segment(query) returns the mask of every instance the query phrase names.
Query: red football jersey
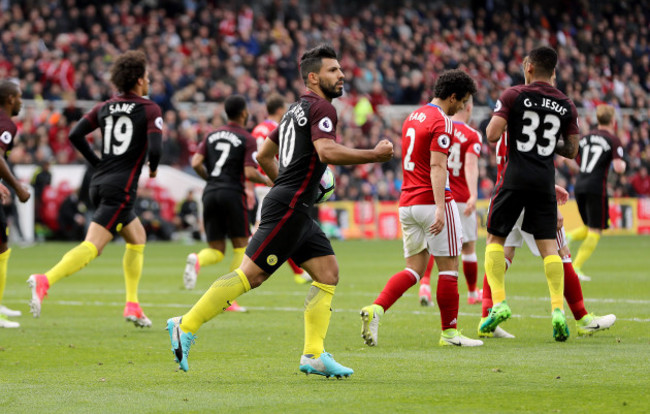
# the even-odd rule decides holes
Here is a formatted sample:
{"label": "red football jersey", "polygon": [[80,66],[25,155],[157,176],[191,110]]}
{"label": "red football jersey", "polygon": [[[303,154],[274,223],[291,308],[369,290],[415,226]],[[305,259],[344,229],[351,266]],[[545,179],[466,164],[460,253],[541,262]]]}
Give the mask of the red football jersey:
{"label": "red football jersey", "polygon": [[[430,175],[430,152],[434,151],[448,154],[452,140],[454,128],[452,121],[439,106],[430,103],[421,107],[409,115],[404,122],[402,129],[402,153],[403,181],[402,190],[400,195],[399,206],[435,204]],[[449,178],[447,174],[447,182],[445,190],[445,198],[448,202],[453,199],[449,186]]]}
{"label": "red football jersey", "polygon": [[465,157],[468,152],[480,157],[482,136],[481,138],[481,133],[462,122],[453,122],[454,126],[454,133],[451,146],[449,153],[448,165],[450,186],[454,199],[458,202],[467,202],[470,196],[470,194],[465,175]]}
{"label": "red football jersey", "polygon": [[[257,147],[259,151],[264,141],[277,126],[277,122],[269,119],[266,119],[255,127],[251,133],[251,135],[255,138],[257,142]],[[263,169],[259,165],[257,168],[260,173],[264,176],[266,175]],[[255,186],[266,186],[265,184],[259,183],[255,183]]]}
{"label": "red football jersey", "polygon": [[496,147],[496,152],[497,174],[497,183],[501,181],[504,167],[507,163],[508,149],[508,133],[504,131],[500,138],[497,142]]}

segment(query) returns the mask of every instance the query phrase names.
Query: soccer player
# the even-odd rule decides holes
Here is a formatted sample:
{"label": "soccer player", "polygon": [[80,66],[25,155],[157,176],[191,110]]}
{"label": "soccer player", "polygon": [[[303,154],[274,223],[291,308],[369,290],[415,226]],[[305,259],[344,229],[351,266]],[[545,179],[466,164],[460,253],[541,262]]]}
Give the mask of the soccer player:
{"label": "soccer player", "polygon": [[603,230],[609,228],[609,208],[607,190],[607,177],[611,164],[616,173],[621,174],[625,172],[626,165],[623,159],[623,150],[620,140],[615,134],[615,110],[611,105],[601,104],[596,107],[597,128],[580,139],[580,152],[577,159],[579,163],[579,174],[577,178],[574,191],[580,215],[584,225],[569,233],[569,241],[578,240],[583,241],[576,256],[574,266],[581,280],[587,281],[592,280],[581,271],[584,264],[595,250]]}
{"label": "soccer player", "polygon": [[[138,300],[138,286],[142,271],[146,232],[133,210],[141,169],[148,153],[149,176],[155,178],[161,151],[163,121],[160,108],[151,100],[143,98],[149,91],[149,75],[145,54],[140,51],[128,51],[117,58],[111,69],[110,79],[120,93],[110,99],[97,105],[76,124],[70,133],[69,139],[95,169],[90,188],[90,195],[96,209],[83,242],[66,253],[58,263],[44,274],[33,274],[27,280],[33,292],[30,305],[34,317],[40,317],[42,302],[50,287],[62,279],[80,270],[97,257],[118,232],[126,242],[123,264],[126,289],[126,303],[123,314],[127,321],[132,322],[138,327],[150,327],[151,323],[140,307]],[[94,152],[85,137],[99,127],[102,135],[101,158]]]}
{"label": "soccer player", "polygon": [[[268,117],[254,128],[251,134],[256,138],[258,149],[261,149],[264,141],[277,126],[285,112],[285,101],[283,97],[277,94],[273,94],[266,100],[266,105]],[[255,231],[261,219],[261,207],[264,199],[270,190],[268,186],[256,184],[254,190],[258,205],[256,212],[255,225]],[[312,280],[308,273],[298,266],[295,263],[290,257],[287,261],[294,274],[294,281],[299,284],[304,284]],[[260,170],[263,174],[263,171],[260,166]]]}
{"label": "soccer player", "polygon": [[[617,317],[612,314],[601,316],[597,316],[592,313],[588,313],[585,307],[580,281],[573,267],[569,248],[566,239],[562,215],[558,209],[558,215],[556,239],[558,253],[562,259],[564,278],[564,296],[576,321],[578,335],[590,335],[595,332],[607,329],[615,323]],[[535,256],[540,256],[533,235],[522,230],[521,227],[524,219],[525,211],[523,211],[505,241],[504,248],[506,272],[511,265],[515,254],[515,248],[522,246],[524,242]],[[487,318],[493,305],[490,286],[486,276],[484,276],[483,287],[482,317],[478,327],[478,337],[513,338],[515,337],[498,325],[494,331],[480,330],[483,323]],[[496,181],[500,181],[504,165],[507,163],[507,148],[508,142],[507,133],[504,133],[496,145],[497,153],[496,157],[498,173]],[[564,204],[568,199],[568,193],[562,188],[556,185],[556,194],[558,205]]]}
{"label": "soccer player", "polygon": [[486,131],[488,141],[497,142],[506,128],[511,141],[507,151],[508,160],[503,169],[502,178],[495,186],[488,211],[487,226],[488,233],[485,260],[485,267],[494,305],[489,315],[480,327],[481,331],[493,332],[499,324],[511,316],[511,311],[506,301],[504,243],[524,207],[526,211],[522,224],[522,230],[532,233],[544,262],[544,269],[551,296],[553,335],[556,341],[565,341],[569,335],[563,308],[563,297],[564,283],[562,261],[557,252],[556,236],[557,208],[555,188],[553,155],[557,153],[568,158],[573,158],[577,155],[579,134],[577,112],[572,101],[552,85],[558,54],[550,47],[542,46],[531,51],[524,69],[526,84],[509,88],[500,97]]}
{"label": "soccer player", "polygon": [[[243,258],[250,234],[250,230],[244,185],[245,179],[268,186],[273,185],[269,178],[257,172],[257,162],[253,158],[257,150],[256,139],[244,128],[249,116],[245,98],[239,94],[226,98],[224,105],[229,124],[208,133],[201,142],[191,161],[192,166],[199,176],[207,181],[203,194],[203,219],[208,246],[197,253],[190,253],[187,258],[183,279],[186,289],[194,289],[199,271],[202,267],[217,264],[223,260],[226,247],[226,237],[230,238],[233,248],[233,258],[229,268],[231,272],[238,268]],[[234,302],[227,310],[244,312],[247,310]]]}
{"label": "soccer player", "polygon": [[[468,289],[468,304],[480,304],[481,300],[477,286],[477,257],[475,248],[478,232],[478,228],[476,212],[476,202],[478,195],[478,160],[480,156],[482,138],[480,132],[470,127],[468,123],[472,113],[473,105],[471,96],[464,108],[453,115],[454,133],[447,163],[451,191],[459,211],[462,230],[462,257],[463,273],[465,277]],[[422,306],[431,306],[430,274],[433,263],[429,264],[421,281],[419,295]],[[430,262],[434,260],[432,255]]]}
{"label": "soccer player", "polygon": [[224,311],[233,300],[251,289],[259,286],[273,274],[281,264],[291,257],[313,277],[314,281],[306,298],[304,315],[305,341],[299,367],[303,373],[342,377],[352,375],[354,371],[336,362],[330,354],[324,351],[324,341],[330,321],[332,300],[338,280],[338,264],[329,240],[308,213],[318,194],[318,184],[327,164],[342,165],[389,161],[393,153],[392,144],[386,140],[381,141],[371,150],[350,149],[335,142],[337,115],[331,101],[342,95],[344,76],[334,50],[330,46],[321,45],[305,52],[300,59],[300,71],[307,90],[285,113],[279,125],[264,142],[257,160],[274,184],[264,201],[260,226],[251,239],[240,267],[218,279],[189,312],[182,316],[169,319],[167,323],[174,355],[182,370],[188,371],[188,352],[201,325]]}
{"label": "soccer player", "polygon": [[406,268],[391,277],[373,304],[363,307],[360,312],[362,321],[362,337],[368,346],[377,346],[379,321],[387,310],[411,287],[417,284],[426,267],[430,255],[435,255],[439,272],[436,297],[441,313],[442,332],[439,345],[480,346],[483,342],[465,337],[457,329],[457,319],[459,306],[458,283],[458,257],[462,244],[462,234],[459,213],[450,189],[447,159],[454,133],[454,125],[449,117],[460,111],[476,91],[476,85],[470,76],[460,70],[450,70],[440,75],[434,87],[434,97],[431,102],[417,109],[408,116],[402,127],[402,163],[404,180],[399,203],[399,215],[403,237],[403,246]]}
{"label": "soccer player", "polygon": [[[16,178],[12,173],[5,159],[8,152],[12,149],[17,128],[11,118],[20,112],[22,105],[22,91],[16,83],[4,79],[0,84],[0,178],[14,189],[19,200],[24,203],[30,198],[30,194]],[[7,307],[1,304],[6,284],[8,262],[12,251],[8,246],[8,224],[3,209],[0,208],[0,328],[18,328],[20,324],[7,318],[9,317],[21,316],[21,312]],[[2,201],[10,199],[11,195],[7,187],[0,183],[0,197]]]}

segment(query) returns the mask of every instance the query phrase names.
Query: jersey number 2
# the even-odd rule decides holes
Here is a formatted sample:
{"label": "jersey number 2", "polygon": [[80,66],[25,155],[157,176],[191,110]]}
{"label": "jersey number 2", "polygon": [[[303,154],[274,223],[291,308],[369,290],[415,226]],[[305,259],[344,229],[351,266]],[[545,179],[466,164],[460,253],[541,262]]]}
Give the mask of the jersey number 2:
{"label": "jersey number 2", "polygon": [[121,115],[115,122],[113,116],[109,116],[105,118],[105,125],[103,137],[103,154],[108,155],[121,155],[125,153],[129,146],[133,135],[133,124],[131,119],[127,116]]}

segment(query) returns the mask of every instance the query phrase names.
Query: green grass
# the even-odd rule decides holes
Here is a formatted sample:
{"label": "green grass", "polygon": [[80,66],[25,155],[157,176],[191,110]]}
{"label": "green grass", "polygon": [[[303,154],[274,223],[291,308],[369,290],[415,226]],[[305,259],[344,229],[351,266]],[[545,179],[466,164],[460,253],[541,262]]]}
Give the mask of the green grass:
{"label": "green grass", "polygon": [[[244,412],[277,413],[334,412],[346,413],[447,412],[452,413],[513,412],[647,412],[649,406],[650,292],[649,265],[650,237],[604,237],[584,270],[594,278],[583,286],[587,309],[598,314],[615,313],[619,319],[613,329],[585,338],[575,337],[575,324],[570,317],[571,338],[564,344],[552,340],[548,292],[540,260],[521,249],[507,277],[508,300],[515,316],[503,326],[518,337],[514,340],[488,340],[482,348],[439,347],[440,324],[437,308],[420,308],[413,288],[383,318],[377,348],[367,348],[360,337],[358,309],[372,302],[390,276],[404,267],[400,242],[335,242],[341,277],[326,345],[335,358],[356,371],[350,379],[338,380],[300,374],[297,367],[303,340],[302,303],[308,287],[296,285],[285,266],[264,285],[238,301],[251,309],[247,314],[225,314],[203,326],[190,355],[190,372],[177,372],[164,326],[166,318],[184,313],[228,266],[230,255],[219,265],[203,269],[196,290],[185,291],[180,280],[186,254],[201,247],[178,244],[149,244],[145,252],[145,268],[140,290],[141,304],[155,325],[150,329],[136,329],[121,318],[124,300],[121,264],[123,244],[113,243],[89,267],[54,286],[44,303],[41,319],[32,319],[26,302],[30,294],[25,281],[30,273],[47,270],[71,245],[54,243],[13,249],[4,303],[23,312],[20,329],[0,329],[0,413],[135,412]],[[459,328],[475,339],[481,307],[466,304],[466,286],[461,275]]]}

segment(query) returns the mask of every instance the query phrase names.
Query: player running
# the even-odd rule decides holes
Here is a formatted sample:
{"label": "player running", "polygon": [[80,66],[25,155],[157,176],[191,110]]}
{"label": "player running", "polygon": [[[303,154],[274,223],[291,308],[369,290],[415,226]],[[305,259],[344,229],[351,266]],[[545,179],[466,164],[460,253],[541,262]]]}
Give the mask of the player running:
{"label": "player running", "polygon": [[[183,278],[186,289],[193,289],[196,284],[199,271],[202,267],[217,264],[223,260],[226,248],[226,237],[230,238],[233,248],[233,258],[230,265],[230,272],[234,271],[241,263],[250,235],[250,230],[244,185],[245,179],[268,186],[273,185],[269,178],[259,174],[254,156],[257,150],[256,139],[244,129],[249,115],[245,98],[240,95],[234,95],[227,98],[224,105],[229,124],[208,133],[201,142],[191,161],[192,166],[199,176],[207,181],[203,194],[203,219],[208,246],[197,253],[190,253],[187,258]],[[225,310],[245,312],[247,310],[234,302]]]}
{"label": "player running", "polygon": [[[18,129],[11,118],[20,112],[22,105],[22,91],[16,83],[4,79],[0,84],[0,178],[15,190],[18,200],[25,203],[30,197],[28,190],[18,181],[9,168],[5,159],[13,147],[15,137]],[[8,262],[12,251],[8,246],[8,225],[4,210],[0,207],[0,302],[1,304],[6,284]],[[19,323],[8,319],[8,317],[22,316],[20,311],[11,309],[3,305],[0,305],[0,328],[16,328],[21,327]],[[0,183],[0,195],[1,201],[9,200],[12,196],[7,187]]]}
{"label": "player running", "polygon": [[[62,279],[80,270],[97,257],[118,232],[127,243],[123,259],[123,267],[126,289],[126,303],[123,314],[127,321],[133,322],[137,327],[150,327],[151,323],[140,307],[137,293],[143,265],[143,255],[146,239],[145,229],[133,210],[141,169],[148,153],[149,176],[155,178],[161,150],[163,120],[158,105],[142,97],[149,93],[149,75],[145,54],[140,51],[130,51],[118,57],[111,69],[111,81],[120,92],[114,97],[97,105],[76,124],[70,133],[69,139],[95,169],[90,188],[90,195],[96,210],[83,242],[65,254],[57,264],[44,274],[33,274],[27,279],[32,291],[30,306],[34,317],[40,317],[42,302],[50,287]],[[85,137],[99,127],[102,135],[101,159],[92,149]]]}
{"label": "player running", "polygon": [[[603,230],[609,228],[609,208],[607,190],[607,178],[611,164],[618,175],[625,172],[626,165],[623,159],[623,150],[620,140],[615,134],[615,109],[610,105],[601,104],[596,107],[597,128],[580,139],[580,152],[577,159],[579,163],[579,174],[577,178],[574,191],[580,215],[584,225],[574,230],[569,233],[569,241],[578,240],[582,241],[575,260],[575,269],[581,279],[585,281],[592,280],[589,276],[584,275],[582,268],[596,248]],[[578,169],[574,161],[570,162]]]}
{"label": "player running", "polygon": [[303,373],[342,377],[350,376],[354,371],[338,363],[324,349],[324,341],[330,321],[332,300],[338,281],[338,265],[330,242],[320,228],[309,215],[309,209],[315,201],[318,193],[318,184],[327,164],[342,165],[389,161],[394,150],[390,141],[382,140],[372,150],[360,150],[346,147],[335,142],[337,113],[330,101],[342,95],[344,76],[334,50],[328,46],[318,46],[304,53],[300,61],[300,69],[307,91],[286,112],[276,130],[265,140],[257,159],[274,184],[263,204],[261,224],[248,245],[241,267],[219,278],[189,312],[182,316],[169,319],[167,325],[174,355],[182,370],[188,371],[188,353],[202,324],[223,312],[237,297],[262,284],[290,257],[309,272],[314,280],[305,300],[304,324],[305,328],[305,340],[299,368]]}

